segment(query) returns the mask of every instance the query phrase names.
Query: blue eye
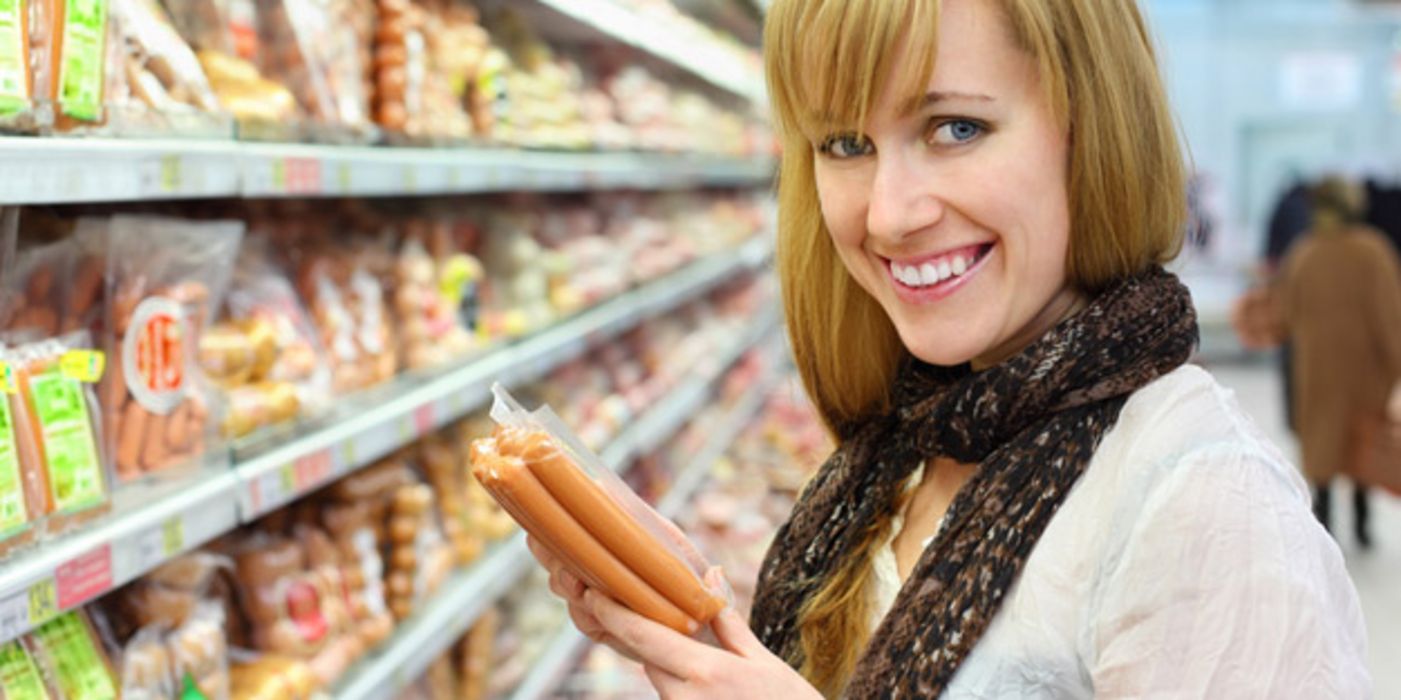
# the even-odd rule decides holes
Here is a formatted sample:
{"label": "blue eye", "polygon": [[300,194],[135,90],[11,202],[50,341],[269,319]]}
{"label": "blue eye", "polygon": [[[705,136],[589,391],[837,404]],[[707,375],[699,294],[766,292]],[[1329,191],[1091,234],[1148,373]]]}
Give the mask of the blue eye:
{"label": "blue eye", "polygon": [[867,155],[873,152],[874,148],[869,139],[863,135],[853,132],[848,132],[827,137],[818,145],[817,150],[822,154],[837,159],[852,158]]}
{"label": "blue eye", "polygon": [[970,143],[985,133],[986,129],[981,123],[967,119],[953,119],[937,124],[928,140],[934,145],[960,145]]}

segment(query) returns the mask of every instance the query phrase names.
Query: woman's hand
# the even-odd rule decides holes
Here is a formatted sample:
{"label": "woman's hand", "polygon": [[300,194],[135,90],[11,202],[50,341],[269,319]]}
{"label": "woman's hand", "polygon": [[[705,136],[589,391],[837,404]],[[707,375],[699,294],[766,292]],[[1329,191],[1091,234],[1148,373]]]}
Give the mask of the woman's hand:
{"label": "woman's hand", "polygon": [[[535,558],[549,571],[549,589],[567,603],[570,617],[578,630],[594,642],[605,644],[623,656],[643,665],[650,681],[665,700],[692,698],[724,698],[772,700],[776,698],[821,700],[821,695],[787,664],[766,649],[731,606],[726,608],[710,625],[720,648],[682,635],[633,612],[591,588],[567,570],[562,562],[532,537],[526,540]],[[706,584],[719,591],[726,585],[717,568],[707,573]]]}
{"label": "woman's hand", "polygon": [[1394,424],[1401,424],[1401,380],[1392,387],[1386,407],[1386,413],[1389,420]]}
{"label": "woman's hand", "polygon": [[[822,700],[822,696],[793,669],[762,645],[733,607],[727,607],[711,622],[711,629],[721,646],[717,647],[689,638],[633,612],[599,592],[585,587],[582,610],[614,649],[643,664],[647,676],[663,700],[705,698]],[[707,583],[715,587],[724,586],[717,568],[707,574]]]}

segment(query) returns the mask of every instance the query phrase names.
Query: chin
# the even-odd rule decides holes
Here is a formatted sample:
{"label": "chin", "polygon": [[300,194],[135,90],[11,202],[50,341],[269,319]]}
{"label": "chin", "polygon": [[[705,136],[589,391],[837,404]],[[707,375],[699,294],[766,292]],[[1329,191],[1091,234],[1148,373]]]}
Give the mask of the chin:
{"label": "chin", "polygon": [[973,341],[969,334],[962,334],[952,342],[930,329],[922,329],[912,332],[897,326],[897,331],[906,349],[916,358],[928,364],[947,367],[952,367],[965,364],[982,354],[985,348],[982,344]]}

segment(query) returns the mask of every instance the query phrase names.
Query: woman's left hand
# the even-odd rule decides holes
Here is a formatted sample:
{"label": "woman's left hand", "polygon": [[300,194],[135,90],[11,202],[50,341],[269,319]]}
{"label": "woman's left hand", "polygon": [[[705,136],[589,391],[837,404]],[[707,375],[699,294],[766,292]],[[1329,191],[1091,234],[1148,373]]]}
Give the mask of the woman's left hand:
{"label": "woman's left hand", "polygon": [[663,700],[679,700],[691,698],[708,698],[821,700],[822,696],[800,675],[759,641],[733,607],[727,607],[710,624],[720,648],[689,638],[633,612],[595,590],[589,589],[584,594],[585,605],[611,637],[613,644],[624,647],[643,663],[647,676]]}

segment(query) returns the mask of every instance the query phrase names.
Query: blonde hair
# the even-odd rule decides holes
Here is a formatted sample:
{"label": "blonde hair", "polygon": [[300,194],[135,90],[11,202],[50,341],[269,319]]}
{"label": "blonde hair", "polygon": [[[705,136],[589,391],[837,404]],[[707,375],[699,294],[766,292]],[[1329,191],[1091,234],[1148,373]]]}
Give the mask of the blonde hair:
{"label": "blonde hair", "polygon": [[[779,207],[778,266],[794,357],[807,390],[830,430],[841,440],[847,428],[889,409],[888,391],[906,351],[884,311],[850,276],[837,254],[823,220],[814,177],[813,142],[834,131],[861,128],[879,95],[889,88],[898,97],[922,95],[934,70],[941,0],[776,0],[770,8],[764,35],[766,75],[783,148],[778,191]],[[1015,42],[1035,59],[1049,103],[1071,136],[1067,179],[1072,230],[1066,270],[1072,284],[1092,293],[1178,254],[1186,219],[1184,164],[1148,30],[1135,0],[997,0]],[[890,534],[890,518],[885,516],[863,533],[864,541],[799,613],[804,673],[824,694],[840,694],[868,638],[870,549]],[[897,64],[909,68],[892,75]]]}

